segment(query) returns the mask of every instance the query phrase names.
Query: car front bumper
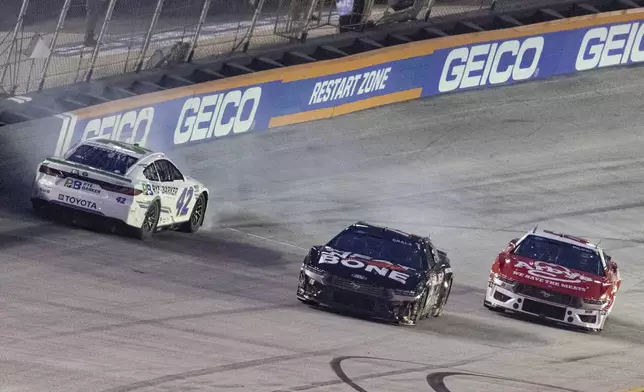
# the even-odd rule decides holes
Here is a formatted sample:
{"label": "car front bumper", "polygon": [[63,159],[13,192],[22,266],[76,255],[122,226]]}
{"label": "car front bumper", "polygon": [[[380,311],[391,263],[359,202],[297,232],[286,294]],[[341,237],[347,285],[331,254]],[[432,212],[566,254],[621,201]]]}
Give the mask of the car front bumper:
{"label": "car front bumper", "polygon": [[359,288],[355,288],[346,280],[338,277],[313,271],[302,267],[296,295],[300,300],[332,309],[358,314],[379,320],[409,325],[413,325],[410,315],[410,307],[418,298],[393,296],[387,294],[387,290],[364,284]]}
{"label": "car front bumper", "polygon": [[601,330],[608,316],[609,311],[604,309],[588,309],[580,307],[569,306],[518,293],[514,289],[516,286],[503,281],[496,277],[489,279],[485,297],[485,305],[493,308],[507,310],[518,313],[537,317],[560,323],[591,330]]}

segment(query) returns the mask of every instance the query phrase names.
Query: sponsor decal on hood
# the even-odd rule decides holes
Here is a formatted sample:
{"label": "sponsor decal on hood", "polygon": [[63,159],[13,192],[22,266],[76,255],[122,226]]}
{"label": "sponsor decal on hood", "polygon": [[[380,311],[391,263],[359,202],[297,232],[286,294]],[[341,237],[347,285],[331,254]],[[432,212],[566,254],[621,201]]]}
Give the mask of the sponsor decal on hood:
{"label": "sponsor decal on hood", "polygon": [[602,278],[580,271],[571,269],[564,266],[536,260],[520,257],[515,255],[507,258],[501,269],[502,273],[507,276],[520,282],[544,288],[548,288],[568,294],[587,297],[591,296],[596,297],[601,290]]}
{"label": "sponsor decal on hood", "polygon": [[384,260],[379,260],[363,255],[351,252],[343,252],[327,247],[321,251],[318,263],[319,267],[324,267],[325,264],[330,265],[340,265],[348,269],[347,275],[353,276],[359,274],[361,280],[372,279],[375,277],[383,277],[400,283],[406,285],[409,279],[412,275],[416,275],[416,270]]}

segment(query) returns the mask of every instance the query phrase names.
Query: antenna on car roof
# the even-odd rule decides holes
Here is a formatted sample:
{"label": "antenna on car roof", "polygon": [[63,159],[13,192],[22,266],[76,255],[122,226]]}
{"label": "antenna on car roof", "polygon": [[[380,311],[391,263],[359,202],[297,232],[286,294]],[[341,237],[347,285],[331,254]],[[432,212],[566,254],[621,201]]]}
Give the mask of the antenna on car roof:
{"label": "antenna on car roof", "polygon": [[538,225],[539,224],[535,225],[532,231],[532,233],[536,233],[537,227],[538,229]]}

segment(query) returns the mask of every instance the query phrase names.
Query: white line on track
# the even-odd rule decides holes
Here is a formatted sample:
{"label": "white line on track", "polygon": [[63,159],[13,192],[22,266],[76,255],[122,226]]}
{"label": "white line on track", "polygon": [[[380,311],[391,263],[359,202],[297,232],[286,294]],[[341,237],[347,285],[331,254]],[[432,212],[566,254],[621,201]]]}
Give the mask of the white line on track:
{"label": "white line on track", "polygon": [[251,233],[228,227],[225,227],[225,229],[245,235],[259,239],[289,247],[301,250],[307,251],[309,249],[302,247],[296,245],[281,241],[258,235]]}

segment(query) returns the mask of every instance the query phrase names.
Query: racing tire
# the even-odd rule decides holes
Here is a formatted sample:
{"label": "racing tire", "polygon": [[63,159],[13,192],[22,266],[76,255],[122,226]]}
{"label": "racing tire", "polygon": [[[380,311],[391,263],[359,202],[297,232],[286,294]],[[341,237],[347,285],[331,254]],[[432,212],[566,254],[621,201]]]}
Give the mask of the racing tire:
{"label": "racing tire", "polygon": [[412,327],[416,325],[421,320],[428,317],[424,315],[426,308],[426,302],[429,291],[426,287],[418,300],[410,304],[407,315],[403,318],[398,320],[398,324],[400,325]]}
{"label": "racing tire", "polygon": [[437,317],[441,316],[444,311],[447,302],[451,291],[453,280],[449,278],[449,281],[445,280],[441,286],[439,290],[439,295],[436,304],[432,307],[431,314],[432,317]]}
{"label": "racing tire", "polygon": [[301,271],[298,283],[297,290],[296,298],[301,302],[304,304],[309,305],[316,305],[316,302],[302,297],[300,295],[300,290],[305,291],[306,291],[306,285],[307,287],[306,278],[306,274],[302,271]]}
{"label": "racing tire", "polygon": [[419,302],[423,304],[423,306],[419,313],[417,317],[417,321],[428,318],[430,316],[430,312],[427,308],[427,302],[429,294],[429,290],[425,289],[424,294],[419,301]]}
{"label": "racing tire", "polygon": [[186,221],[181,227],[181,231],[189,233],[196,233],[200,228],[203,224],[205,216],[207,205],[206,200],[202,192],[199,196],[196,201],[189,219],[187,223]]}
{"label": "racing tire", "polygon": [[160,204],[158,200],[155,200],[150,206],[146,212],[141,228],[136,228],[135,233],[136,238],[141,240],[145,240],[148,238],[156,231],[158,222],[160,217]]}

